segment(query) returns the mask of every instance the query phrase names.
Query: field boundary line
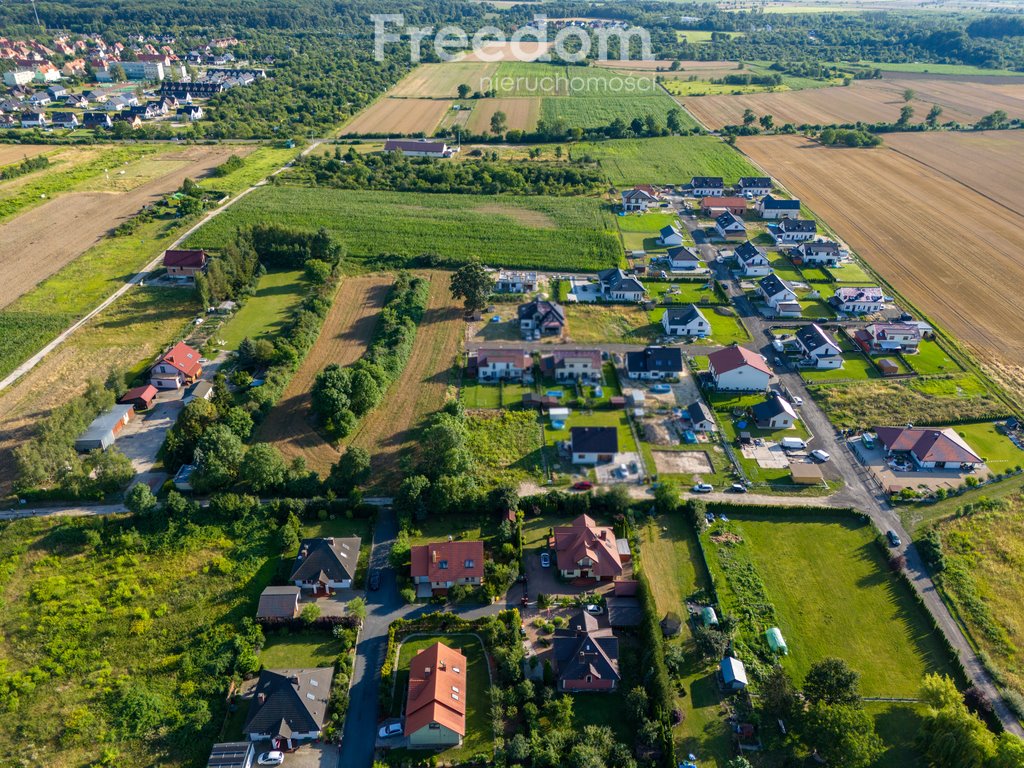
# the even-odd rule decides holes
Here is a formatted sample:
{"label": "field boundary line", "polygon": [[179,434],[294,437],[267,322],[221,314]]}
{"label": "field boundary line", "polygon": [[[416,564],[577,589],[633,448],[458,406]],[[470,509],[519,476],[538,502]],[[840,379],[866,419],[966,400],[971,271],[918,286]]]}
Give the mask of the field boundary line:
{"label": "field boundary line", "polygon": [[681,100],[665,88],[664,84],[659,82],[658,84],[662,91],[672,99],[684,113],[688,115],[700,128],[710,133],[713,130],[706,125],[689,110]]}

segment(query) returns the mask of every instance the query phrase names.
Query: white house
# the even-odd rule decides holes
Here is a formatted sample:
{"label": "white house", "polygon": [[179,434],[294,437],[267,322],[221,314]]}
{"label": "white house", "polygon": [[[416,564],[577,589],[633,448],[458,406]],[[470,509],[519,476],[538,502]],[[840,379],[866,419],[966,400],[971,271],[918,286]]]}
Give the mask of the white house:
{"label": "white house", "polygon": [[708,356],[710,377],[717,391],[724,391],[762,392],[767,390],[772,375],[772,371],[763,357],[738,345],[725,348],[712,353]]}
{"label": "white house", "polygon": [[643,301],[646,290],[637,278],[628,275],[622,270],[617,267],[599,272],[597,276],[599,282],[601,295],[606,300],[636,302]]}
{"label": "white house", "polygon": [[828,240],[811,240],[802,243],[791,251],[791,255],[802,260],[804,264],[815,265],[835,266],[840,260],[842,253],[838,243]]}
{"label": "white house", "polygon": [[690,429],[696,432],[713,432],[717,430],[717,426],[712,411],[701,399],[690,404],[684,412],[684,416],[689,420]]}
{"label": "white house", "polygon": [[813,239],[816,234],[816,222],[812,220],[783,219],[780,223],[768,225],[768,232],[776,245],[790,245]]}
{"label": "white house", "polygon": [[694,176],[691,181],[691,194],[695,197],[724,196],[724,181],[722,177],[706,177]]}
{"label": "white house", "polygon": [[383,148],[385,152],[395,151],[411,157],[422,157],[445,158],[451,157],[459,149],[451,147],[444,141],[421,139],[417,140],[407,139],[388,139],[385,143]]}
{"label": "white house", "polygon": [[772,183],[770,177],[741,177],[737,186],[737,191],[742,195],[748,197],[760,197],[769,194],[772,187]]}
{"label": "white house", "polygon": [[761,277],[771,274],[772,269],[765,250],[748,241],[735,248],[734,256],[737,266],[744,277]]}
{"label": "white house", "polygon": [[681,272],[694,271],[700,267],[700,260],[698,256],[690,250],[680,245],[679,247],[671,248],[667,251],[667,258],[670,271],[675,272]]}
{"label": "white house", "polygon": [[26,85],[32,82],[35,76],[35,71],[28,69],[15,69],[3,73],[3,81],[6,86],[13,87]]}
{"label": "white house", "polygon": [[850,287],[838,288],[829,301],[838,311],[849,314],[869,314],[880,312],[884,306],[884,293],[880,287]]}
{"label": "white house", "polygon": [[616,427],[571,427],[570,432],[570,450],[573,464],[595,464],[612,462],[618,451],[618,431]]}
{"label": "white house", "polygon": [[679,229],[674,226],[666,226],[660,230],[658,241],[660,245],[669,246],[681,246],[683,242],[683,236]]}
{"label": "white house", "polygon": [[922,337],[921,327],[913,323],[897,322],[893,323],[874,323],[855,333],[855,340],[867,353],[893,352],[898,351],[904,353],[917,353]]}
{"label": "white house", "polygon": [[482,382],[511,381],[532,381],[531,373],[533,364],[532,358],[528,351],[521,349],[511,349],[499,348],[495,349],[481,348],[475,353],[470,353],[468,360],[468,366],[471,373],[475,368],[478,380]]}
{"label": "white house", "polygon": [[776,393],[767,400],[751,407],[751,414],[758,428],[772,430],[789,429],[793,427],[798,418],[796,413],[791,404],[780,395]]}
{"label": "white house", "polygon": [[699,309],[693,304],[676,307],[668,307],[662,317],[662,324],[667,335],[674,336],[703,338],[711,334],[711,328],[709,322]]}
{"label": "white house", "polygon": [[715,221],[715,229],[719,236],[724,239],[729,239],[745,237],[746,233],[745,225],[741,218],[730,212],[726,211],[719,215]]}
{"label": "white house", "polygon": [[44,112],[26,112],[21,115],[20,123],[22,127],[26,128],[33,127],[45,127],[50,123]]}
{"label": "white house", "polygon": [[494,292],[499,293],[529,293],[538,289],[538,277],[536,272],[512,271],[500,270],[495,281],[494,288]]}
{"label": "white house", "polygon": [[768,220],[791,219],[798,218],[801,205],[800,200],[796,199],[789,199],[777,198],[768,194],[756,203],[756,208],[761,217]]}
{"label": "white house", "polygon": [[797,296],[789,283],[773,273],[766,276],[758,282],[758,292],[772,309],[778,310],[779,304],[797,302]]}
{"label": "white house", "polygon": [[657,204],[658,198],[653,188],[647,187],[637,187],[629,190],[624,190],[621,194],[623,211],[628,212],[643,212],[653,205]]}
{"label": "white house", "polygon": [[572,348],[566,349],[556,348],[549,354],[545,354],[541,359],[541,368],[544,373],[553,376],[559,383],[580,381],[589,382],[600,382],[602,378],[602,355],[601,350],[594,348]]}
{"label": "white house", "polygon": [[79,122],[76,114],[72,112],[55,112],[52,117],[52,123],[54,127],[73,129],[79,127]]}
{"label": "white house", "polygon": [[801,365],[822,369],[834,369],[841,368],[843,364],[842,350],[826,332],[816,323],[812,323],[797,330],[795,335],[797,344],[803,356]]}

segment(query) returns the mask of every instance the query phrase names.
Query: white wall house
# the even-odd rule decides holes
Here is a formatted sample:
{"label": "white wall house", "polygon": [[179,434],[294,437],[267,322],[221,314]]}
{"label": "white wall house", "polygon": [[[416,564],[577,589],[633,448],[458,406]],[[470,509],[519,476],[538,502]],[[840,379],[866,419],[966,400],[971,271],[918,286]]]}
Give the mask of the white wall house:
{"label": "white wall house", "polygon": [[880,287],[869,286],[871,287],[844,287],[837,289],[830,302],[838,311],[849,314],[871,314],[882,311],[884,304],[884,293]]}
{"label": "white wall house", "polygon": [[843,363],[842,350],[828,334],[816,322],[799,329],[796,334],[796,340],[802,355],[801,365],[822,369],[837,369],[842,367]]}
{"label": "white wall house", "polygon": [[761,217],[768,220],[793,219],[798,218],[801,205],[799,199],[786,199],[774,197],[769,194],[756,203],[756,208]]}
{"label": "white wall house", "polygon": [[694,304],[684,306],[667,308],[662,317],[662,324],[667,335],[684,337],[703,338],[711,334],[711,327],[708,321],[701,311]]}
{"label": "white wall house", "polygon": [[767,390],[772,376],[772,370],[761,356],[741,346],[732,346],[715,352],[709,355],[709,372],[716,391],[762,392]]}
{"label": "white wall house", "polygon": [[724,181],[722,177],[693,177],[691,181],[691,194],[695,197],[724,196]]}
{"label": "white wall house", "polygon": [[768,225],[768,232],[776,245],[790,245],[800,243],[814,238],[816,234],[816,222],[812,220],[784,219],[780,223]]}
{"label": "white wall house", "polygon": [[734,255],[737,267],[744,277],[762,277],[771,274],[772,269],[765,250],[748,241],[735,248]]}

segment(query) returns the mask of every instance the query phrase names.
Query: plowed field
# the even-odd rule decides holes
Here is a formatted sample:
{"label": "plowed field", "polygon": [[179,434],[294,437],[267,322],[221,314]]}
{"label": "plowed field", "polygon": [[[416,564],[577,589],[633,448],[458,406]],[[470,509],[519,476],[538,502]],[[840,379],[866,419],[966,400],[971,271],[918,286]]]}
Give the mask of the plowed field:
{"label": "plowed field", "polygon": [[258,441],[274,443],[288,461],[302,455],[310,469],[326,474],[339,455],[338,451],[323,439],[313,426],[310,409],[310,390],[317,373],[330,363],[345,365],[353,363],[362,356],[373,333],[379,313],[392,281],[384,276],[345,278],[326,319],[319,338],[290,382],[278,403],[261,425],[257,434]]}
{"label": "plowed field", "polygon": [[33,157],[55,149],[54,145],[0,145],[0,167],[18,163],[27,158]]}
{"label": "plowed field", "polygon": [[400,98],[385,97],[379,100],[354,118],[343,130],[344,135],[406,135],[420,132],[431,135],[439,123],[454,102],[446,99]]}
{"label": "plowed field", "polygon": [[741,138],[739,148],[798,196],[904,296],[973,349],[1012,386],[1024,385],[1024,282],[1024,264],[1019,257],[1024,248],[1024,218],[953,179],[889,148],[855,149],[825,148],[797,135]]}

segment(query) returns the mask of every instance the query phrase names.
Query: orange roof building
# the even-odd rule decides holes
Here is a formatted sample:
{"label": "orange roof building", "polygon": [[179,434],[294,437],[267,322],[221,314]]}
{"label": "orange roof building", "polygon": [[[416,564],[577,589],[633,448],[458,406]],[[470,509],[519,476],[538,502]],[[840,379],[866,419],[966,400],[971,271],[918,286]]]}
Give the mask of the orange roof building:
{"label": "orange roof building", "polygon": [[409,685],[406,702],[404,734],[412,748],[457,746],[461,744],[466,731],[467,658],[458,651],[439,642],[417,654],[409,663]]}
{"label": "orange roof building", "polygon": [[554,534],[557,565],[564,578],[592,578],[600,580],[611,580],[623,575],[623,563],[631,558],[627,540],[618,541],[612,528],[599,526],[588,515],[581,515],[567,527],[555,527]]}
{"label": "orange roof building", "polygon": [[411,547],[411,576],[417,587],[418,596],[429,597],[433,592],[442,594],[456,585],[470,587],[476,587],[482,585],[484,574],[484,547],[482,541],[445,541]]}
{"label": "orange roof building", "polygon": [[159,359],[156,365],[151,370],[151,376],[150,383],[159,390],[176,389],[195,382],[202,374],[201,356],[199,352],[190,347],[183,342],[179,342]]}

